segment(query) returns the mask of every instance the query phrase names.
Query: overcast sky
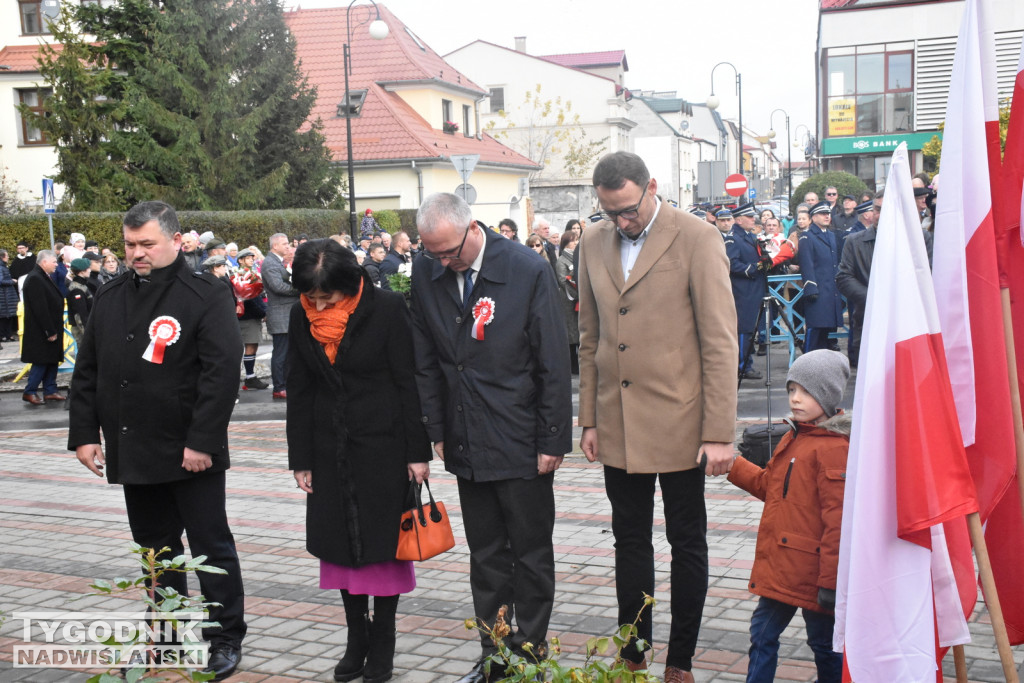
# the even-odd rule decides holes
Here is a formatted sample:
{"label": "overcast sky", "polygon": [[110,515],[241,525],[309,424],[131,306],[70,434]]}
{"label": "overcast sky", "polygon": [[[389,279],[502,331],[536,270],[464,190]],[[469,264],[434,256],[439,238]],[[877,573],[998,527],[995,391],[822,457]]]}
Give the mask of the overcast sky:
{"label": "overcast sky", "polygon": [[[513,49],[515,36],[527,36],[527,53],[538,55],[624,49],[628,60],[627,88],[677,92],[681,98],[704,103],[711,89],[711,70],[717,62],[730,61],[742,74],[744,126],[763,135],[770,129],[769,114],[778,107],[790,113],[792,137],[796,140],[798,124],[814,129],[814,71],[818,0],[633,0],[613,3],[608,0],[515,0],[501,3],[490,0],[386,0],[383,4],[442,56],[478,38]],[[720,114],[734,119],[737,111],[733,71],[723,64],[715,73],[715,93],[721,97]],[[286,0],[287,7],[318,8],[349,5],[341,0]],[[780,160],[786,160],[784,115],[778,112],[774,118]],[[794,148],[793,161],[803,156]]]}

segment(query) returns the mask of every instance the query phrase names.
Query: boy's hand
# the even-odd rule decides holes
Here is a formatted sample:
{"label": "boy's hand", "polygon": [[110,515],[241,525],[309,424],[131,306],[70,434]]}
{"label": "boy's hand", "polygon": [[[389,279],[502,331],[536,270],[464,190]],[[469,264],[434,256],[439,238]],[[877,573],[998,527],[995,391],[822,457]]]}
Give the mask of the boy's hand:
{"label": "boy's hand", "polygon": [[836,598],[836,590],[819,587],[818,589],[817,602],[822,609],[829,611],[834,611]]}

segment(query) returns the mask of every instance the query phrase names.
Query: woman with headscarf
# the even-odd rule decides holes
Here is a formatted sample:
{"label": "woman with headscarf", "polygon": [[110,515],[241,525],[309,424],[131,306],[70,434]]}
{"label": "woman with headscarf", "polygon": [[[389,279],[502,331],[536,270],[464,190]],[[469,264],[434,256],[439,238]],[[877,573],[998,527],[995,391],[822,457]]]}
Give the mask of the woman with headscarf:
{"label": "woman with headscarf", "polygon": [[[294,257],[291,282],[302,293],[290,316],[287,427],[289,467],[299,488],[307,493],[307,550],[320,560],[320,588],[341,590],[348,628],[346,653],[334,669],[335,681],[349,681],[361,676],[366,683],[379,683],[392,677],[395,642],[395,621],[399,595],[415,588],[413,563],[395,560],[400,522],[412,478],[419,484],[428,477],[431,449],[422,421],[415,379],[410,317],[403,295],[375,287],[351,251],[327,238],[301,244]],[[369,596],[373,596],[373,619],[369,615]]]}

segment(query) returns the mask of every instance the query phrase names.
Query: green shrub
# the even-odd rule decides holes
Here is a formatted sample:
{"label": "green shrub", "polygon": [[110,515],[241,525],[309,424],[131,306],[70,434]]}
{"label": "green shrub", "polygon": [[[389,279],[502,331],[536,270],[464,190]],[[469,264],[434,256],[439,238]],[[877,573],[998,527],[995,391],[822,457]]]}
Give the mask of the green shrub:
{"label": "green shrub", "polygon": [[[184,231],[194,230],[198,233],[212,231],[218,238],[237,243],[241,249],[253,244],[266,253],[270,235],[280,232],[293,236],[305,232],[310,238],[325,237],[347,231],[348,215],[342,211],[310,209],[291,209],[287,210],[219,212],[209,211],[179,211],[178,218]],[[53,213],[53,226],[54,240],[67,243],[71,233],[78,232],[123,256],[122,213],[69,213]],[[35,250],[48,248],[50,243],[46,214],[19,214],[11,216],[0,216],[0,247],[13,251],[13,247],[21,240],[29,242]]]}
{"label": "green shrub", "polygon": [[835,171],[829,171],[814,175],[802,183],[795,189],[790,202],[790,211],[795,214],[796,208],[802,201],[807,192],[815,192],[821,201],[825,199],[824,193],[825,188],[833,186],[837,188],[839,197],[849,194],[859,199],[862,193],[868,191],[867,185],[856,176],[845,172]]}
{"label": "green shrub", "polygon": [[382,210],[373,214],[373,215],[381,229],[392,235],[401,230],[401,221],[396,211],[392,210]]}

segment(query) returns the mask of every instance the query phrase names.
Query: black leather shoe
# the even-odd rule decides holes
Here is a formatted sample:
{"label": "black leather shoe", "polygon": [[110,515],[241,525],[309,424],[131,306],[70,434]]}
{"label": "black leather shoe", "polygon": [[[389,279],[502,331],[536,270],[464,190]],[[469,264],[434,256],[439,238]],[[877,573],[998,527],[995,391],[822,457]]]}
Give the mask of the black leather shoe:
{"label": "black leather shoe", "polygon": [[203,670],[203,673],[215,673],[214,681],[220,681],[226,679],[234,673],[241,659],[241,649],[227,644],[219,644],[211,647],[209,660],[207,668]]}
{"label": "black leather shoe", "polygon": [[757,356],[765,356],[767,352],[767,344],[759,344],[756,353]]}
{"label": "black leather shoe", "polygon": [[742,379],[748,379],[752,380],[757,379],[762,379],[763,377],[759,371],[755,369],[750,369],[742,374]]}
{"label": "black leather shoe", "polygon": [[485,660],[481,660],[475,665],[471,671],[459,679],[458,679],[456,683],[487,683],[488,678],[485,672]]}

